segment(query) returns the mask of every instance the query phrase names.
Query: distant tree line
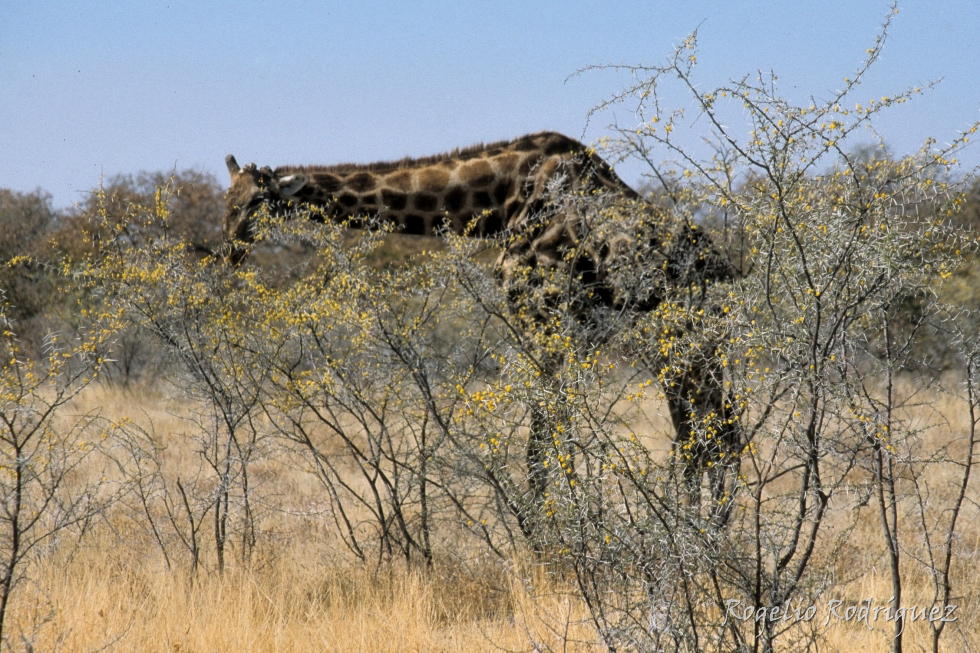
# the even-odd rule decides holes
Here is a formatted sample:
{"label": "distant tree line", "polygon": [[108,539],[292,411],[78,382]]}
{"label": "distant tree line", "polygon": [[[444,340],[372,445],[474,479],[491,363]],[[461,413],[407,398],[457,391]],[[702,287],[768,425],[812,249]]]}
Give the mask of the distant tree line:
{"label": "distant tree line", "polygon": [[[70,330],[76,325],[77,299],[59,277],[59,266],[66,256],[76,261],[92,253],[86,232],[106,230],[106,225],[124,225],[132,211],[158,212],[156,203],[164,201],[168,215],[166,228],[199,251],[206,252],[218,244],[221,237],[220,219],[224,204],[224,190],[213,175],[191,170],[176,172],[141,172],[136,175],[120,175],[109,178],[82,201],[68,209],[54,210],[51,195],[40,189],[26,193],[0,188],[0,300],[6,304],[6,314],[15,326],[25,353],[36,355],[41,351],[43,334],[53,330]],[[106,234],[102,237],[126,238],[137,244],[151,235],[127,229],[124,233]],[[126,338],[120,344],[125,350]]]}
{"label": "distant tree line", "polygon": [[[0,295],[7,306],[7,317],[15,324],[25,352],[40,353],[42,333],[73,328],[78,300],[58,278],[58,264],[66,254],[74,261],[91,253],[85,233],[106,229],[106,225],[127,225],[123,232],[102,237],[124,238],[136,245],[154,234],[134,231],[126,216],[135,211],[158,212],[157,202],[166,202],[166,228],[173,236],[191,244],[192,251],[202,255],[216,248],[222,240],[220,219],[224,208],[224,190],[213,175],[193,170],[142,172],[135,175],[117,175],[106,180],[100,188],[93,189],[83,201],[66,209],[53,209],[50,194],[41,189],[26,193],[0,188]],[[943,300],[967,309],[980,309],[980,295],[975,290],[980,284],[980,258],[971,255],[943,287]],[[107,374],[107,378],[118,377],[128,382],[153,358],[137,336],[124,336],[115,360],[118,374]],[[372,268],[401,264],[417,251],[417,245],[406,238],[378,248],[367,262]],[[980,181],[974,181],[968,188],[960,211],[953,219],[959,229],[980,232]],[[278,267],[281,272],[292,270],[303,256],[257,254],[255,261],[264,268]],[[943,353],[937,349],[933,356],[943,368]],[[649,184],[640,190],[655,194],[659,189]],[[925,342],[922,346],[941,347],[941,342]],[[911,315],[918,310],[913,304],[904,308]],[[722,219],[709,213],[706,221]]]}
{"label": "distant tree line", "polygon": [[[0,647],[6,604],[47,541],[83,540],[90,520],[126,518],[134,542],[159,551],[166,567],[221,574],[236,564],[246,569],[278,545],[270,517],[292,518],[278,505],[277,465],[295,465],[309,474],[337,551],[380,569],[399,563],[426,571],[475,552],[504,566],[519,561],[553,576],[557,589],[587,606],[587,619],[607,650],[743,651],[814,650],[827,637],[819,624],[775,617],[825,602],[863,572],[881,576],[896,607],[885,625],[893,652],[901,653],[909,604],[943,615],[969,591],[977,484],[972,469],[980,433],[979,242],[980,182],[956,173],[957,156],[980,123],[948,144],[900,157],[853,145],[878,113],[919,93],[915,88],[864,106],[849,100],[882,49],[887,23],[854,78],[834,98],[799,107],[777,94],[775,78],[735,81],[707,93],[693,75],[697,43],[694,34],[660,67],[626,67],[636,84],[598,109],[625,103],[639,121],[605,144],[604,157],[645,161],[658,221],[645,205],[554,187],[546,206],[561,207],[578,232],[564,254],[570,263],[620,233],[616,281],[634,297],[663,297],[653,308],[633,312],[594,303],[582,269],[550,268],[542,284],[529,265],[517,266],[515,286],[505,290],[483,262],[488,242],[445,233],[442,248],[413,256],[409,265],[377,265],[387,224],[361,235],[308,206],[255,209],[255,252],[240,265],[224,265],[218,255],[222,191],[214,178],[189,172],[112,178],[72,210],[54,211],[45,193],[0,192],[0,255],[4,304],[0,311]],[[67,430],[53,416],[95,379],[126,385],[152,368],[180,401],[190,430],[164,434],[91,414]],[[677,271],[641,263],[677,233],[718,242],[740,274],[721,284],[690,274],[705,258],[690,255]],[[965,417],[949,430],[957,445],[935,438],[920,418],[922,391],[949,396]],[[676,128],[692,121],[706,127],[715,155],[705,161],[675,141]],[[166,448],[182,437],[198,452],[191,473],[169,466]],[[660,103],[668,84],[679,84],[698,110],[695,117]],[[747,115],[752,129],[743,136],[725,126],[729,108]],[[531,297],[544,286],[550,295],[534,314],[508,296]],[[928,636],[937,652],[947,622],[930,620]],[[66,484],[84,464],[94,471],[83,485]],[[572,307],[588,305],[596,312],[583,320]],[[293,246],[306,247],[307,260],[288,255]],[[963,621],[947,638],[970,636]],[[665,149],[675,163],[653,164]]]}

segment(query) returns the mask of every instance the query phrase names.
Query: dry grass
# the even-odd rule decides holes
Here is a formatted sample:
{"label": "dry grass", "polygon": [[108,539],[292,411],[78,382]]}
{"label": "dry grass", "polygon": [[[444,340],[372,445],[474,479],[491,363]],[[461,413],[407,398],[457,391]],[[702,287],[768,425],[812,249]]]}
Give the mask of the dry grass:
{"label": "dry grass", "polygon": [[[290,546],[273,564],[252,570],[234,569],[222,575],[203,573],[193,577],[184,571],[166,571],[158,557],[114,546],[107,540],[96,541],[71,561],[52,560],[43,567],[36,583],[22,589],[15,630],[35,631],[36,650],[91,651],[109,645],[107,650],[161,652],[262,651],[454,651],[531,650],[531,639],[559,648],[566,633],[590,639],[589,629],[569,624],[585,616],[580,608],[558,593],[546,598],[537,591],[533,600],[519,583],[508,584],[494,568],[451,574],[396,568],[380,572],[356,563],[340,566],[324,561],[301,546]],[[49,620],[37,627],[32,621],[38,613]],[[592,650],[591,645],[571,646],[566,650]]]}
{"label": "dry grass", "polygon": [[[920,489],[928,493],[924,520],[933,530],[930,534],[936,557],[941,554],[942,538],[964,472],[960,464],[965,458],[964,442],[969,422],[964,401],[946,394],[918,393],[913,385],[907,383],[902,389],[912,399],[902,417],[921,432],[917,442],[916,455],[919,459],[938,458],[943,450],[948,450],[950,462],[930,463],[916,478]],[[955,615],[959,621],[946,625],[941,651],[980,650],[980,631],[975,625],[980,617],[980,585],[974,572],[980,553],[980,501],[975,474],[957,526],[957,553],[952,566],[953,597],[950,602],[958,607]],[[839,517],[856,521],[852,547],[835,562],[841,581],[828,592],[853,605],[872,597],[872,605],[885,606],[893,594],[879,512],[873,500],[855,516],[842,512]],[[898,485],[901,498],[899,506],[902,546],[903,606],[931,605],[934,593],[932,579],[922,563],[930,557],[923,536],[922,519],[918,503],[914,500],[915,488],[911,478],[905,476]],[[890,650],[893,626],[882,617],[871,632],[867,627],[831,619],[825,639],[833,650]],[[917,621],[906,625],[904,640],[906,650],[933,650],[929,622]]]}
{"label": "dry grass", "polygon": [[[503,564],[479,557],[480,551],[444,551],[432,569],[410,568],[400,564],[378,567],[353,561],[336,539],[325,516],[315,508],[322,499],[317,482],[298,465],[266,459],[258,472],[279,498],[282,510],[267,512],[262,525],[266,538],[248,565],[236,560],[222,576],[208,563],[194,575],[179,556],[169,571],[158,548],[121,511],[88,533],[80,548],[63,547],[39,559],[17,591],[10,632],[39,651],[143,651],[209,653],[215,651],[431,651],[552,650],[584,651],[601,650],[585,608],[564,586],[540,573],[514,573],[523,561]],[[74,408],[80,413],[97,408],[110,419],[128,415],[166,445],[167,463],[177,470],[196,464],[182,407],[159,389],[125,392],[98,387],[89,389]],[[834,564],[840,581],[823,593],[854,604],[871,597],[874,605],[884,605],[892,593],[877,514],[873,504],[840,514],[840,524],[856,521],[854,536]],[[946,630],[945,650],[980,649],[980,637],[972,626],[979,616],[980,588],[971,571],[980,551],[980,514],[973,503],[962,517],[961,546],[969,554],[956,560],[955,573],[959,622]],[[827,650],[889,650],[892,624],[879,620],[870,631],[861,623],[824,622],[829,613],[823,603],[814,620]],[[932,397],[921,419],[946,423],[924,433],[923,446],[933,450],[950,443],[964,427],[961,405],[949,397]],[[931,599],[931,581],[912,558],[905,556],[905,606]],[[952,493],[955,466],[932,470],[919,481],[929,484],[940,503]],[[913,623],[906,630],[906,650],[931,650],[928,624]],[[664,408],[652,402],[642,408],[652,432],[662,432]]]}
{"label": "dry grass", "polygon": [[[223,575],[213,570],[213,552],[206,547],[204,567],[192,574],[186,556],[172,556],[169,570],[156,544],[134,522],[133,511],[116,510],[86,536],[81,547],[65,547],[40,559],[29,571],[30,581],[19,586],[8,632],[26,646],[39,651],[138,651],[176,653],[224,651],[465,651],[532,650],[536,643],[562,650],[594,650],[595,630],[581,624],[588,618],[584,608],[553,589],[551,581],[539,573],[527,587],[510,570],[514,565],[456,555],[444,557],[430,569],[359,563],[347,554],[322,509],[322,494],[317,482],[298,465],[266,459],[254,471],[256,482],[273,483],[280,510],[267,513],[261,525],[266,539],[246,565],[236,558]],[[111,420],[124,416],[153,434],[172,473],[188,473],[197,464],[193,444],[187,436],[192,427],[184,408],[159,389],[122,391],[93,386],[67,412],[84,414],[96,409]]]}

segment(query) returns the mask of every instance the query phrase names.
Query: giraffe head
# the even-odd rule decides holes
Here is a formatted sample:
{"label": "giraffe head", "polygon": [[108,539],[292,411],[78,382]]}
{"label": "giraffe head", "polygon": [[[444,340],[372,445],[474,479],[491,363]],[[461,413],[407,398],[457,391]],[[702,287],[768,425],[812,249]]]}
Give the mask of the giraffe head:
{"label": "giraffe head", "polygon": [[737,279],[740,275],[727,256],[721,252],[708,234],[694,225],[685,222],[668,247],[668,275],[675,284],[689,286],[693,283],[716,282],[727,282]]}
{"label": "giraffe head", "polygon": [[[226,196],[226,208],[223,218],[223,234],[226,242],[250,243],[254,241],[254,233],[252,223],[255,214],[264,203],[273,212],[283,210],[289,202],[309,181],[307,176],[300,174],[293,174],[278,176],[268,167],[258,168],[253,162],[241,167],[230,153],[225,159],[231,179],[231,185]],[[232,245],[225,257],[237,265],[244,257],[245,253],[241,246]]]}

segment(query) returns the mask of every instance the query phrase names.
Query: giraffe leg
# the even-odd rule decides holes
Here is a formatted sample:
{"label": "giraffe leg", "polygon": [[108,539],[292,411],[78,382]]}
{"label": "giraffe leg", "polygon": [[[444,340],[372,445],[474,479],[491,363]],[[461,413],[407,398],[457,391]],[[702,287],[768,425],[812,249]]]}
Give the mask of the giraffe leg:
{"label": "giraffe leg", "polygon": [[544,463],[546,458],[552,426],[547,411],[536,406],[531,409],[530,429],[526,451],[526,460],[528,480],[533,500],[533,510],[540,510],[544,503],[547,490],[549,475]]}
{"label": "giraffe leg", "polygon": [[[498,258],[495,271],[506,292],[513,316],[521,322],[518,332],[529,333],[547,327],[547,307],[539,305],[541,298],[535,292],[539,280],[536,276],[536,259],[529,239],[521,234]],[[529,429],[525,452],[526,476],[530,497],[525,509],[522,530],[534,547],[539,546],[535,534],[541,531],[537,524],[543,512],[551,474],[545,464],[556,428],[557,417],[544,407],[533,403],[529,407]],[[537,351],[535,357],[541,361],[541,378],[546,383],[554,383],[561,362],[557,358]],[[534,349],[532,341],[527,339],[527,347]]]}
{"label": "giraffe leg", "polygon": [[[682,372],[665,390],[672,422],[675,431],[674,444],[678,470],[681,476],[683,493],[680,499],[684,506],[700,506],[702,501],[702,486],[706,476],[711,503],[709,513],[718,526],[725,524],[731,512],[730,493],[740,468],[738,454],[742,437],[740,426],[733,413],[731,399],[724,390],[721,372],[717,360],[703,356],[687,362]],[[714,347],[709,345],[704,351],[713,351]]]}

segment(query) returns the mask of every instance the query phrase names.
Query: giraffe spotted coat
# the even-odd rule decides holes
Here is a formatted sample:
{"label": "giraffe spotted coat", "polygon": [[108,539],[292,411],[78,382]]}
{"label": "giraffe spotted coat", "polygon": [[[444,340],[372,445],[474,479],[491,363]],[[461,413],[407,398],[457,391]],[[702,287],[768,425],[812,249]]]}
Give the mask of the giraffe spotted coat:
{"label": "giraffe spotted coat", "polygon": [[[404,234],[437,235],[443,229],[474,236],[506,236],[495,270],[512,304],[529,310],[529,317],[546,321],[555,309],[563,306],[601,338],[604,308],[644,311],[656,308],[667,297],[668,287],[700,289],[702,304],[706,282],[732,279],[735,270],[696,226],[680,221],[680,228],[663,228],[665,212],[643,201],[589,146],[555,132],[540,132],[512,140],[470,147],[435,156],[390,162],[325,166],[240,167],[230,154],[226,159],[231,179],[223,225],[227,258],[236,263],[244,259],[247,244],[255,241],[255,215],[263,206],[277,214],[297,205],[313,206],[312,217],[360,226],[367,216],[390,222]],[[728,416],[730,404],[718,368],[708,354],[699,361],[692,360],[675,382],[664,387],[678,444],[692,443],[692,458],[683,473],[693,488],[699,485],[706,461],[738,449],[740,434],[733,425],[708,444],[698,443],[697,429],[698,415]],[[540,504],[546,488],[547,474],[542,462],[551,431],[548,416],[533,409],[527,456],[529,483]],[[604,209],[612,207],[619,216],[632,216],[627,226],[606,224]],[[576,299],[563,303],[556,279],[571,281]],[[711,481],[713,495],[721,496],[730,475],[716,474]]]}
{"label": "giraffe spotted coat", "polygon": [[[514,301],[522,299],[515,294],[528,292],[525,270],[548,271],[571,269],[597,303],[618,308],[628,304],[642,311],[655,307],[662,297],[661,283],[652,283],[646,296],[638,297],[616,282],[625,265],[640,264],[667,279],[694,273],[701,278],[720,279],[730,276],[728,267],[698,232],[688,229],[669,238],[652,226],[642,234],[609,233],[599,238],[583,238],[587,226],[574,198],[603,196],[651,210],[589,146],[555,132],[540,132],[512,140],[479,145],[429,157],[368,164],[344,164],[328,166],[239,167],[233,155],[226,158],[231,180],[223,226],[225,237],[240,246],[230,245],[228,257],[237,264],[246,252],[239,244],[254,242],[254,214],[263,204],[276,212],[294,204],[316,206],[323,218],[358,226],[366,215],[394,223],[398,231],[408,234],[435,235],[442,229],[478,236],[510,235],[495,270]],[[628,241],[639,236],[647,240],[644,261],[621,260]]]}

